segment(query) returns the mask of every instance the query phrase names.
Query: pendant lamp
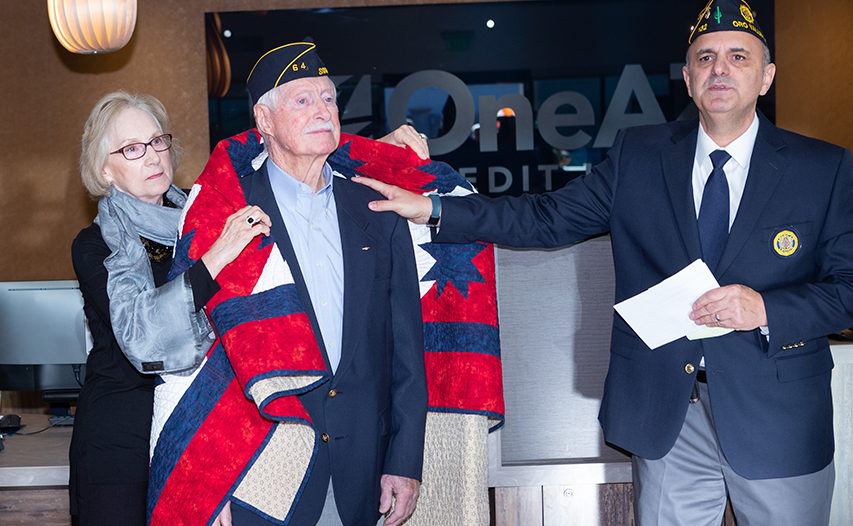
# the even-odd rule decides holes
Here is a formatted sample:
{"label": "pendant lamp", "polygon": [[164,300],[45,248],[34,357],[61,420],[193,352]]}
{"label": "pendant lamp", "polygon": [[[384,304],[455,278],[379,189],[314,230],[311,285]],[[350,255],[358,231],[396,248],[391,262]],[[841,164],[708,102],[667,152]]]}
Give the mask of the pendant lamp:
{"label": "pendant lamp", "polygon": [[121,49],[131,38],[136,22],[137,0],[47,0],[51,26],[56,37],[65,48],[74,53],[85,54],[107,53]]}

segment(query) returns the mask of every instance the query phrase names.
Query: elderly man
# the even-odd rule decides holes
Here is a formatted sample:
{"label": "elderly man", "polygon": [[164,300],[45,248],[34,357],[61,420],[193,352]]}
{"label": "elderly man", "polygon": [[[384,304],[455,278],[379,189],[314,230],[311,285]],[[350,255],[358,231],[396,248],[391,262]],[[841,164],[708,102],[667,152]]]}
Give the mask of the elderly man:
{"label": "elderly man", "polygon": [[[269,51],[257,62],[248,80],[256,121],[268,157],[258,168],[232,174],[223,168],[219,146],[192,191],[176,260],[190,262],[208,241],[209,226],[221,220],[221,212],[251,202],[270,214],[271,240],[254,242],[220,276],[221,289],[207,307],[222,345],[213,351],[160,435],[152,464],[152,499],[159,501],[152,513],[152,524],[204,523],[216,516],[214,524],[241,526],[269,524],[370,526],[393,507],[384,524],[396,526],[412,514],[417,500],[422,469],[427,401],[421,310],[412,243],[407,223],[395,214],[372,215],[366,204],[380,195],[368,188],[335,176],[325,159],[338,147],[340,132],[335,88],[310,38]],[[219,407],[230,407],[233,433],[213,439]],[[401,130],[389,143],[412,142],[426,156],[425,141],[412,130]],[[191,422],[201,406],[208,416],[189,438],[175,422]],[[175,499],[176,488],[192,486],[196,470],[204,490],[191,498]],[[222,349],[237,380],[228,382]],[[201,462],[222,462],[214,469]],[[257,228],[251,217],[244,228]]]}
{"label": "elderly man", "polygon": [[770,88],[775,72],[764,37],[747,3],[739,0],[713,0],[707,3],[690,35],[684,78],[700,119],[623,130],[603,163],[557,192],[513,198],[427,198],[362,179],[389,199],[370,204],[375,211],[393,210],[419,223],[441,224],[434,241],[467,242],[475,239],[521,247],[552,247],[570,244],[601,232],[611,232],[615,265],[617,302],[641,293],[702,257],[721,285],[698,298],[689,317],[698,325],[735,329],[719,337],[693,341],[683,338],[651,350],[620,317],[614,317],[610,362],[599,417],[607,441],[632,453],[638,524],[719,525],[729,495],[739,524],[827,525],[834,482],[832,404],[829,380],[833,364],[826,335],[853,325],[853,168],[850,151],[777,128],[756,110],[756,100]]}

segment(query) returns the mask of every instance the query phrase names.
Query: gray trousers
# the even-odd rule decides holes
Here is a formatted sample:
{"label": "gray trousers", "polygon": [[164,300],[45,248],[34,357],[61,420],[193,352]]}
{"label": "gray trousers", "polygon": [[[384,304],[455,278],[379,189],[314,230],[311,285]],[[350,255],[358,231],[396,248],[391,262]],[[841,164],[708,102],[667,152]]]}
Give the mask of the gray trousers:
{"label": "gray trousers", "polygon": [[[322,514],[315,526],[343,526],[337,510],[331,480],[330,481]],[[263,526],[275,524],[241,507],[232,504],[232,508],[233,522],[234,526]],[[377,526],[381,526],[385,520],[382,516],[377,523]]]}
{"label": "gray trousers", "polygon": [[[343,526],[337,510],[331,480],[327,492],[326,500],[322,514],[316,525],[317,526]],[[380,517],[377,523],[377,526],[382,526],[384,523],[384,517]],[[377,509],[379,505],[377,501]]]}
{"label": "gray trousers", "polygon": [[334,495],[331,479],[330,478],[326,499],[321,517],[316,524],[316,526],[343,526],[337,510]]}
{"label": "gray trousers", "polygon": [[727,495],[730,497],[738,526],[824,526],[828,525],[835,477],[834,462],[818,472],[801,476],[773,479],[749,480],[737,475],[729,465],[718,442],[711,414],[707,385],[699,383],[699,402],[690,405],[683,427],[672,450],[660,460],[647,460],[634,456],[632,460],[635,497],[635,518],[638,526],[720,526],[725,511]]}

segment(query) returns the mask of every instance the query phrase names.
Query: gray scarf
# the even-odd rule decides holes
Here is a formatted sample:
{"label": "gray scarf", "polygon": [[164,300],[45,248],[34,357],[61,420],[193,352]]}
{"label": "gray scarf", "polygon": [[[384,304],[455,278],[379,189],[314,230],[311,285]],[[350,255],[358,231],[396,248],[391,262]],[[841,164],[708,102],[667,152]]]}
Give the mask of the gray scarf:
{"label": "gray scarf", "polygon": [[100,226],[102,236],[112,253],[103,262],[108,273],[107,292],[110,302],[110,315],[113,332],[121,349],[137,370],[146,373],[191,373],[201,362],[214,339],[207,317],[203,311],[196,311],[191,287],[186,273],[158,288],[154,284],[153,274],[146,250],[139,238],[140,235],[164,245],[174,247],[186,195],[172,184],[166,195],[180,209],[173,209],[145,202],[112,188],[109,195],[98,202],[99,213],[94,222]]}

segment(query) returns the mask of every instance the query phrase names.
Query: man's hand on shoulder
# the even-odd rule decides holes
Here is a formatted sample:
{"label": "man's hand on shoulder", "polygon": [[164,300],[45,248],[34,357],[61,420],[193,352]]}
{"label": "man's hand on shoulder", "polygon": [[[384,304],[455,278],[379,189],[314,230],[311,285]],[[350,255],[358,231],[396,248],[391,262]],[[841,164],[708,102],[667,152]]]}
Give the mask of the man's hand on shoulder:
{"label": "man's hand on shoulder", "polygon": [[701,296],[693,305],[693,311],[689,317],[698,325],[705,325],[711,327],[719,327],[730,328],[740,331],[749,331],[768,324],[764,302],[762,296],[751,288],[741,285],[730,285],[710,290]]}
{"label": "man's hand on shoulder", "polygon": [[390,510],[392,505],[392,494],[396,499],[394,506],[394,512],[385,518],[384,526],[398,526],[411,516],[415,509],[419,493],[420,482],[414,479],[386,474],[381,477],[381,488],[380,505],[379,512],[385,514]]}
{"label": "man's hand on shoulder", "polygon": [[352,180],[369,187],[382,194],[387,200],[371,201],[368,205],[370,209],[377,212],[392,211],[416,224],[426,224],[432,212],[432,203],[429,197],[411,192],[389,184],[367,177],[355,176]]}

